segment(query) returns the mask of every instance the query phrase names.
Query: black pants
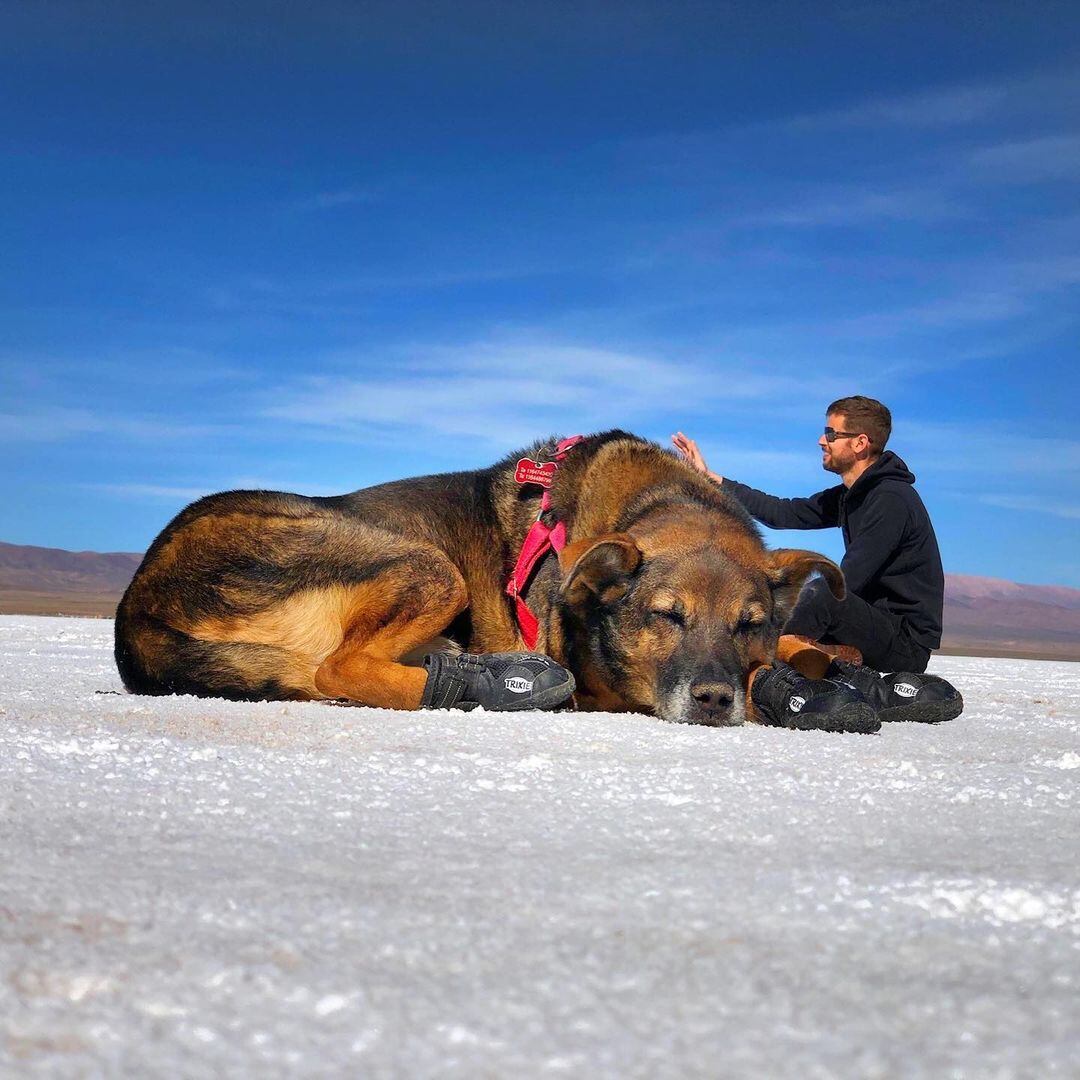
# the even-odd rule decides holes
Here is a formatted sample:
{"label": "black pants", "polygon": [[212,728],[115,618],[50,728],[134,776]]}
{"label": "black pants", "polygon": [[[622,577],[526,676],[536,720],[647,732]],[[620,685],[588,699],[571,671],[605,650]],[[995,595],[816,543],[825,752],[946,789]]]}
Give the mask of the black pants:
{"label": "black pants", "polygon": [[866,665],[880,671],[925,672],[931,651],[911,640],[903,619],[888,611],[871,605],[851,593],[842,601],[836,599],[823,579],[815,578],[802,590],[794,610],[784,628],[785,633],[801,635],[826,644],[842,644],[855,646],[862,652]]}

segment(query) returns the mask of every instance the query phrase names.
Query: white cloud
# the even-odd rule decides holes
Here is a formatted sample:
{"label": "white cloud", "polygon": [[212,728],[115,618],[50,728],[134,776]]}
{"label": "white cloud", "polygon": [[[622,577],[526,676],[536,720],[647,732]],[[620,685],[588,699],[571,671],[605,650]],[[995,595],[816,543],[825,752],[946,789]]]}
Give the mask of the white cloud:
{"label": "white cloud", "polygon": [[262,490],[292,492],[312,496],[341,494],[344,489],[311,482],[305,479],[297,480],[271,476],[232,476],[219,481],[214,480],[200,486],[167,485],[144,483],[102,483],[82,484],[81,487],[119,498],[137,501],[191,502],[213,493],[234,490]]}
{"label": "white cloud", "polygon": [[966,166],[977,174],[981,180],[996,183],[1035,183],[1080,177],[1080,134],[1070,132],[1017,141],[1006,142],[973,150],[967,157]]}
{"label": "white cloud", "polygon": [[837,226],[848,227],[884,221],[934,221],[964,216],[967,210],[940,193],[926,190],[884,191],[869,187],[861,187],[800,201],[738,216],[728,222],[735,227],[782,226],[803,228]]}
{"label": "white cloud", "polygon": [[[943,294],[932,300],[884,311],[868,312],[831,322],[825,327],[831,332],[867,338],[891,337],[912,332],[944,331],[1003,323],[1030,314],[1042,297],[1080,285],[1080,258],[1067,255],[1025,260],[984,260],[974,264],[964,260],[948,269],[949,280],[965,280],[966,288],[951,295]],[[1062,330],[1062,319],[1044,314],[1036,325],[1028,326],[1012,347],[1030,346],[1045,332],[1051,333]],[[987,349],[974,349],[975,356],[1000,354],[1008,341],[997,336]]]}
{"label": "white cloud", "polygon": [[1080,502],[1067,503],[1051,498],[1029,495],[988,494],[979,497],[979,501],[987,505],[1018,511],[1040,513],[1071,520],[1080,520]]}
{"label": "white cloud", "polygon": [[223,429],[209,425],[193,424],[178,424],[151,418],[114,416],[85,409],[46,406],[19,413],[0,413],[0,441],[41,442],[60,442],[90,434],[106,434],[130,439],[156,441],[178,439],[204,439],[220,434]]}
{"label": "white cloud", "polygon": [[926,462],[925,471],[969,474],[980,479],[1005,475],[1031,478],[1033,482],[1044,473],[1058,489],[1059,495],[1048,501],[1059,501],[1062,490],[1066,474],[1080,472],[1080,440],[1030,434],[1027,429],[1001,423],[989,423],[904,420],[895,434],[905,445],[917,448],[917,460]]}
{"label": "white cloud", "polygon": [[352,188],[320,192],[308,197],[297,200],[292,204],[294,209],[304,212],[314,212],[335,209],[350,205],[363,204],[369,204],[379,200],[379,193],[373,188]]}
{"label": "white cloud", "polygon": [[947,87],[905,96],[867,100],[851,107],[797,116],[786,121],[787,126],[799,130],[815,131],[828,128],[877,127],[885,126],[931,128],[964,125],[983,119],[997,111],[1009,98],[1008,86],[990,86]]}
{"label": "white cloud", "polygon": [[465,346],[416,348],[398,359],[392,374],[360,377],[348,375],[306,377],[275,389],[272,403],[263,403],[262,415],[318,428],[336,429],[362,440],[383,425],[457,438],[470,437],[505,448],[527,442],[550,432],[589,431],[634,424],[666,412],[674,418],[711,409],[718,420],[726,403],[741,409],[742,403],[803,394],[814,382],[775,372],[757,371],[739,359],[705,365],[602,349],[514,340]]}
{"label": "white cloud", "polygon": [[1075,115],[1075,107],[1080,96],[1080,80],[1073,69],[1065,68],[1058,70],[1042,70],[992,83],[937,86],[905,95],[866,99],[851,106],[796,116],[782,122],[789,128],[811,132],[860,128],[875,130],[886,127],[916,130],[967,127],[990,123],[1014,121],[1020,118]]}
{"label": "white cloud", "polygon": [[872,312],[836,321],[829,325],[831,330],[864,338],[890,336],[903,332],[947,329],[959,326],[1006,321],[1028,312],[1030,306],[1016,293],[987,291],[944,298],[882,312]]}
{"label": "white cloud", "polygon": [[208,487],[188,487],[133,483],[80,484],[85,488],[121,498],[141,501],[192,502],[210,493],[215,489]]}

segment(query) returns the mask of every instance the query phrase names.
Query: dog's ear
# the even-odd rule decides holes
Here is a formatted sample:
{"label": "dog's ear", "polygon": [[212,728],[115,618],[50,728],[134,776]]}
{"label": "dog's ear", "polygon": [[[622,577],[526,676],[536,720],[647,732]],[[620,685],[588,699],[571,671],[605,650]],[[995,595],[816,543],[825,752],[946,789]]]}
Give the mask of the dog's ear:
{"label": "dog's ear", "polygon": [[769,565],[767,572],[774,599],[774,611],[779,622],[785,622],[796,603],[800,591],[811,572],[819,572],[837,599],[843,599],[846,594],[846,587],[842,571],[835,562],[818,553],[797,549],[777,549],[769,553]]}
{"label": "dog's ear", "polygon": [[566,546],[558,556],[564,576],[561,592],[565,601],[572,606],[580,606],[593,596],[603,605],[612,604],[624,595],[642,560],[642,553],[631,536],[619,533],[581,539]]}

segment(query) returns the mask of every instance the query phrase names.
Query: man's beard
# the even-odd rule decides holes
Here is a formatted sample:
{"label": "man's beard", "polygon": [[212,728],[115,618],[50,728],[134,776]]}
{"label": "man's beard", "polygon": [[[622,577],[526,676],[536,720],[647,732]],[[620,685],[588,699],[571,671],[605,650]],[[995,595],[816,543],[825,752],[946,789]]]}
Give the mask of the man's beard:
{"label": "man's beard", "polygon": [[823,453],[822,462],[822,466],[824,470],[835,474],[843,474],[849,463],[831,453],[827,455]]}

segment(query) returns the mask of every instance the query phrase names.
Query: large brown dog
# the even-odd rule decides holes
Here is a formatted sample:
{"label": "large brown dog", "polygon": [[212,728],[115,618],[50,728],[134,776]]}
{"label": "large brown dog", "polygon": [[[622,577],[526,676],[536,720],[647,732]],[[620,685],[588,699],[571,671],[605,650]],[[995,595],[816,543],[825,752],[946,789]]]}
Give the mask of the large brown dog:
{"label": "large brown dog", "polygon": [[[234,491],[206,497],[182,511],[153,543],[122,600],[116,619],[116,661],[127,689],[144,694],[192,694],[252,700],[342,698],[372,706],[414,710],[420,704],[426,673],[399,660],[439,635],[448,634],[476,653],[522,650],[524,646],[505,584],[528,529],[538,516],[541,488],[515,482],[517,454],[488,469],[403,480],[328,499],[261,491]],[[843,578],[836,564],[812,551],[767,550],[747,514],[717,486],[660,447],[619,430],[585,438],[563,460],[550,491],[552,519],[566,523],[568,545],[540,562],[526,597],[539,622],[537,648],[571,670],[577,682],[580,709],[648,712],[673,721],[726,725],[744,722],[746,676],[758,665],[772,661],[781,628],[807,575],[819,570],[837,596],[843,596]],[[542,444],[525,453],[540,457]]]}

